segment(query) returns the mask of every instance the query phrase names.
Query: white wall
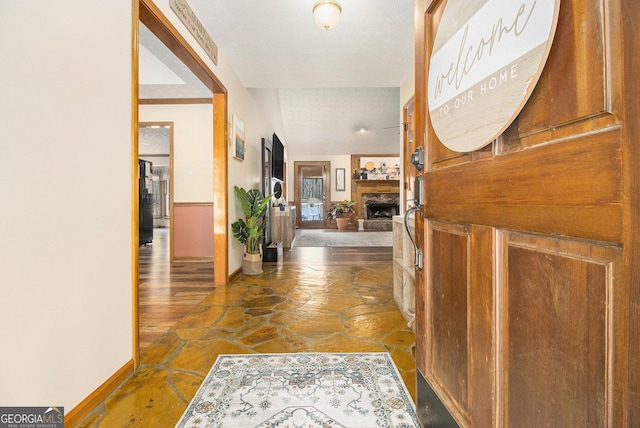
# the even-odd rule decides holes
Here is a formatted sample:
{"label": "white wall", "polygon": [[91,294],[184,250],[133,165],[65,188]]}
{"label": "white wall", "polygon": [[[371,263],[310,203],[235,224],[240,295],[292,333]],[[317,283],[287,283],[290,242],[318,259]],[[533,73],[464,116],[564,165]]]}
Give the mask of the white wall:
{"label": "white wall", "polygon": [[213,104],[203,104],[156,105],[139,105],[139,122],[173,122],[173,191],[174,202],[213,202]]}
{"label": "white wall", "polygon": [[79,7],[78,0],[2,0],[0,5],[0,130],[2,149],[0,157],[0,281],[3,287],[0,302],[0,339],[1,345],[0,384],[0,402],[2,406],[63,405],[68,412],[132,358],[131,187],[132,183],[131,124],[131,0],[94,0]]}

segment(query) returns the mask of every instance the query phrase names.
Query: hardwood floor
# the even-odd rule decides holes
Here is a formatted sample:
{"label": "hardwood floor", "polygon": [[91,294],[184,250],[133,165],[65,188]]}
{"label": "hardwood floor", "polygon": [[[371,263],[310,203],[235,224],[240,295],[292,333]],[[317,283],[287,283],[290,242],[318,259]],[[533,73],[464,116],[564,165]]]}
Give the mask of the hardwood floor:
{"label": "hardwood floor", "polygon": [[392,263],[392,247],[360,247],[356,248],[352,247],[295,247],[284,252],[282,265],[309,265],[318,264],[331,266],[348,265],[372,265],[383,263]]}
{"label": "hardwood floor", "polygon": [[[155,228],[154,233],[153,244],[139,247],[139,309],[140,325],[139,330],[141,351],[158,339],[173,325],[182,318],[214,290],[213,283],[213,264],[208,261],[193,261],[169,263],[169,229]],[[363,247],[359,248],[347,247],[295,247],[284,252],[283,260],[280,265],[292,266],[299,265],[325,265],[330,266],[359,265],[359,266],[392,262],[392,251],[390,247]],[[274,266],[278,263],[265,263],[264,266]]]}
{"label": "hardwood floor", "polygon": [[145,349],[159,338],[174,324],[181,319],[208,295],[214,290],[213,281],[213,265],[211,261],[193,261],[169,263],[169,229],[155,228],[153,244],[139,247],[139,286],[140,348]]}

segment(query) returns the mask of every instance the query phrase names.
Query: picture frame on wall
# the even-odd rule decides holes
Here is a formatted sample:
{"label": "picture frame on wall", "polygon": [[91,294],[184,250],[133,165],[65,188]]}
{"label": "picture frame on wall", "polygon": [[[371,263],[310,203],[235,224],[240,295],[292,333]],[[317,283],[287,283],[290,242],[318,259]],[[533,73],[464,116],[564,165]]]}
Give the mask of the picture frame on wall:
{"label": "picture frame on wall", "polygon": [[336,168],[336,191],[345,191],[345,168]]}
{"label": "picture frame on wall", "polygon": [[234,158],[243,161],[245,156],[245,130],[243,121],[236,115],[233,115],[233,136]]}

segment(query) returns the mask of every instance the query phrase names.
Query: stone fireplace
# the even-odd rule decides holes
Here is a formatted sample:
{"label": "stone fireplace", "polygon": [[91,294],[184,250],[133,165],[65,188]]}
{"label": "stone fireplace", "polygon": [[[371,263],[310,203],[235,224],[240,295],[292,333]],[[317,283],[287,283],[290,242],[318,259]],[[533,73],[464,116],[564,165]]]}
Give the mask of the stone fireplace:
{"label": "stone fireplace", "polygon": [[362,193],[362,211],[361,215],[364,220],[364,226],[365,230],[392,230],[392,217],[399,214],[399,194],[391,193]]}
{"label": "stone fireplace", "polygon": [[[356,202],[357,211],[352,217],[352,224],[360,226],[356,220],[362,220],[364,231],[391,231],[393,222],[389,215],[398,213],[400,200],[400,180],[387,177],[384,179],[352,179],[351,194],[351,199]],[[351,155],[351,170],[359,171],[361,168],[361,157],[366,157],[370,155]],[[398,156],[396,155],[377,155],[385,157]],[[374,207],[377,205],[392,205],[391,207],[385,206]]]}

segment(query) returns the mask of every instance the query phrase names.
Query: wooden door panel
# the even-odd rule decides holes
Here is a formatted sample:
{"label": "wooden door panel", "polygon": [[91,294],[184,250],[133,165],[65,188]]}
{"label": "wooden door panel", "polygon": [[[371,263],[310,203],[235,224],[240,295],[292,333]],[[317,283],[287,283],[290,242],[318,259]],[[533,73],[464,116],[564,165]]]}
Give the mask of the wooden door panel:
{"label": "wooden door panel", "polygon": [[499,263],[501,304],[500,346],[502,350],[500,372],[503,376],[503,416],[506,426],[522,426],[524,422],[532,426],[605,426],[613,416],[609,372],[623,353],[615,347],[614,333],[618,328],[625,332],[624,320],[608,309],[624,305],[624,301],[617,295],[615,273],[620,271],[621,252],[618,248],[571,240],[513,233],[503,233],[501,245],[502,256]]}
{"label": "wooden door panel", "polygon": [[621,101],[621,82],[619,61],[612,53],[617,52],[618,26],[611,24],[610,8],[605,8],[604,0],[587,0],[580,2],[563,2],[553,46],[544,71],[532,96],[521,113],[503,135],[499,153],[511,152],[535,145],[611,126],[619,122],[619,118],[612,114]]}
{"label": "wooden door panel", "polygon": [[[428,286],[428,313],[419,325],[428,326],[431,356],[427,365],[418,360],[418,368],[432,380],[432,387],[449,404],[459,421],[472,421],[479,426],[492,426],[495,416],[492,407],[492,401],[495,394],[495,347],[494,288],[492,262],[494,246],[494,230],[488,227],[436,222],[429,222],[428,227],[430,236],[428,254],[431,259],[429,265],[433,268]],[[469,254],[481,254],[484,256],[471,258]]]}
{"label": "wooden door panel", "polygon": [[585,0],[578,2],[562,2],[560,15],[551,55],[545,71],[549,74],[547,94],[553,94],[548,105],[538,105],[549,114],[549,127],[555,127],[571,122],[575,122],[607,111],[605,60],[605,54],[607,50],[605,35],[607,30],[604,26],[605,20],[603,0]]}
{"label": "wooden door panel", "polygon": [[426,212],[428,217],[457,223],[490,225],[498,227],[547,233],[555,233],[592,239],[620,242],[622,235],[622,183],[620,129],[615,127],[606,132],[576,136],[572,139],[505,156],[499,156],[457,167],[451,167],[429,172],[426,182],[427,203]]}
{"label": "wooden door panel", "polygon": [[431,303],[428,323],[431,331],[431,366],[429,372],[446,391],[451,398],[463,409],[467,409],[468,367],[468,320],[469,260],[468,256],[469,234],[466,227],[434,223],[431,227],[431,248],[430,253],[432,270],[430,289]]}

